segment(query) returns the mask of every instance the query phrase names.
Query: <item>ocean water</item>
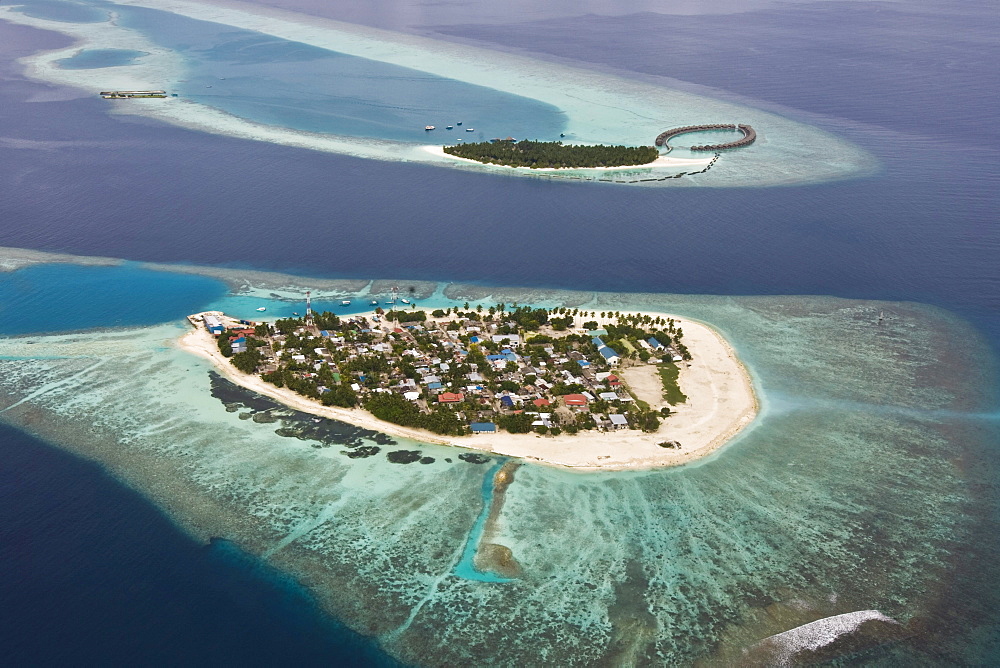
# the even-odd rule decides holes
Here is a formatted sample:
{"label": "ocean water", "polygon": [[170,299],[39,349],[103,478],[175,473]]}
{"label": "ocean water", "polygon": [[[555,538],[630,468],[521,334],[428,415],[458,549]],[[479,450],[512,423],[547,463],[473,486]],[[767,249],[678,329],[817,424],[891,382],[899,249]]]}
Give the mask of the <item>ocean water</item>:
{"label": "ocean water", "polygon": [[[732,16],[580,16],[552,5],[522,18],[559,19],[534,25],[468,2],[448,10],[398,2],[388,22],[407,31],[548,53],[540,55],[698,91],[814,125],[871,153],[879,168],[858,178],[794,187],[643,189],[528,180],[353,158],[185,130],[136,116],[108,116],[108,106],[73,89],[27,80],[15,58],[70,45],[53,33],[0,22],[1,244],[60,252],[365,279],[342,294],[363,299],[368,277],[474,283],[437,287],[429,300],[520,299],[527,303],[601,303],[661,308],[708,320],[730,337],[753,372],[765,404],[761,422],[738,441],[699,465],[661,473],[587,478],[522,467],[500,517],[500,537],[525,569],[522,581],[503,585],[462,579],[453,572],[482,507],[485,466],[469,463],[440,448],[397,442],[292,415],[211,378],[205,366],[168,348],[177,326],[145,327],[187,313],[186,301],[159,311],[140,291],[176,277],[159,272],[90,318],[81,307],[55,329],[105,328],[124,309],[137,329],[3,339],[0,385],[4,421],[85,456],[98,458],[145,494],[127,497],[106,477],[89,506],[108,500],[138,514],[152,500],[199,542],[220,535],[307,585],[319,604],[406,662],[439,663],[506,661],[732,663],[761,639],[822,617],[875,608],[904,624],[908,636],[853,658],[892,665],[997,663],[997,351],[1000,334],[995,101],[991,96],[997,15],[987,3],[832,3],[759,8]],[[38,332],[39,305],[66,291],[68,281],[46,280],[21,290],[4,327]],[[297,311],[297,304],[268,298],[280,285],[229,296],[191,286],[191,301]],[[177,620],[135,632],[133,646],[187,637],[192,653],[214,642]],[[43,499],[79,474],[66,471],[51,485],[24,474],[42,453],[11,463],[17,491]],[[24,597],[22,636],[44,638],[55,611],[30,609],[31,594],[46,586],[40,575]],[[55,529],[40,544],[52,544],[74,516],[50,506],[24,518]],[[341,19],[367,12],[335,3],[299,3],[315,13]],[[395,448],[420,449],[431,464],[392,465],[384,455]],[[107,562],[99,540],[77,549],[92,563]],[[261,646],[282,647],[286,635],[259,631]],[[85,605],[87,591],[68,588],[64,606]],[[366,444],[381,448],[369,458],[340,455]],[[257,593],[273,586],[269,575],[243,588]],[[138,560],[113,572],[123,583],[135,572]],[[254,569],[241,562],[223,569],[233,577]],[[325,631],[302,646],[326,647]],[[800,294],[843,297],[749,297]]]}

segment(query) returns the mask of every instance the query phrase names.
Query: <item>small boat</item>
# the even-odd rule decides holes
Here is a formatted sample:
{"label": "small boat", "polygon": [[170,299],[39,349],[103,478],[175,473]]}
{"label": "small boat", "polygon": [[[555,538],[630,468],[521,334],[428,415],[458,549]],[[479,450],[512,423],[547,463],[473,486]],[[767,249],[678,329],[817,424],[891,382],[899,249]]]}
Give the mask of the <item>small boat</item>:
{"label": "small boat", "polygon": [[266,307],[260,307],[256,309],[258,312],[262,312],[266,311]]}
{"label": "small boat", "polygon": [[409,300],[404,298],[405,299],[401,299],[401,302],[405,304],[410,304],[410,302]]}
{"label": "small boat", "polygon": [[391,305],[395,304],[395,301],[386,301],[385,304],[387,304]]}
{"label": "small boat", "polygon": [[297,316],[301,315],[297,312],[293,312],[293,315]]}
{"label": "small boat", "polygon": [[344,306],[349,306],[351,303],[351,301],[349,300],[342,300],[341,305]]}
{"label": "small boat", "polygon": [[452,130],[454,126],[451,125],[447,125],[449,126],[446,126],[446,130]]}
{"label": "small boat", "polygon": [[435,129],[435,126],[431,125],[427,125],[424,129],[426,131],[431,131]]}
{"label": "small boat", "polygon": [[466,132],[473,132],[476,130],[473,128],[466,128]]}
{"label": "small boat", "polygon": [[460,121],[455,124],[458,126],[462,126],[463,122]]}
{"label": "small boat", "polygon": [[372,300],[370,303],[370,305],[378,305],[378,301],[376,300]]}

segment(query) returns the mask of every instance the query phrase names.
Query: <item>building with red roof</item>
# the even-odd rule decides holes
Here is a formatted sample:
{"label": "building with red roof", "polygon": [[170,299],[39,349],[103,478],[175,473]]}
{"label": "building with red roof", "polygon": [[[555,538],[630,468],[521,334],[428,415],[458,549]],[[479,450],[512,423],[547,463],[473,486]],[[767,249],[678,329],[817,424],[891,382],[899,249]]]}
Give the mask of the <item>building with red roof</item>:
{"label": "building with red roof", "polygon": [[461,393],[456,393],[444,392],[438,395],[437,400],[440,403],[460,403],[464,401],[464,395]]}
{"label": "building with red roof", "polygon": [[587,406],[588,402],[587,398],[581,394],[570,394],[564,396],[564,401],[566,406],[576,406],[578,407]]}

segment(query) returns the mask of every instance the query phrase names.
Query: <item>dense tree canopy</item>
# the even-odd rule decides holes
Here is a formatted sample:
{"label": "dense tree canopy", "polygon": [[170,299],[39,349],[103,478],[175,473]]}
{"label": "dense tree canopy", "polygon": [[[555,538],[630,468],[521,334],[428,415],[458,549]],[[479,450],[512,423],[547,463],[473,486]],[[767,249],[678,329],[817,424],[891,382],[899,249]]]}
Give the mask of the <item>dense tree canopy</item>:
{"label": "dense tree canopy", "polygon": [[541,142],[524,140],[518,142],[506,141],[471,143],[444,147],[444,151],[449,154],[486,163],[520,167],[541,168],[575,168],[641,165],[654,161],[659,155],[657,149],[649,146],[635,147],[600,145],[564,145],[560,142]]}

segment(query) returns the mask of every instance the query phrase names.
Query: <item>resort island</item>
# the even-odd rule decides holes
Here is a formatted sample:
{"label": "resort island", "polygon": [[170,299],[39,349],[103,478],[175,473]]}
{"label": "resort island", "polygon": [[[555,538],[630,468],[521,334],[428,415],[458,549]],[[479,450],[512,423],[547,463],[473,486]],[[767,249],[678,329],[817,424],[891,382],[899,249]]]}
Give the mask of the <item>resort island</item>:
{"label": "resort island", "polygon": [[[757,406],[748,374],[726,342],[712,329],[700,323],[654,313],[585,311],[565,308],[546,309],[500,303],[489,308],[464,306],[430,311],[416,307],[340,317],[330,311],[258,324],[211,311],[188,316],[195,329],[180,339],[180,347],[212,360],[220,371],[233,382],[302,411],[413,440],[456,446],[575,469],[594,470],[649,468],[679,464],[711,453],[753,420]],[[365,456],[360,448],[345,454]]]}
{"label": "resort island", "polygon": [[461,144],[442,147],[446,154],[483,163],[537,169],[613,167],[646,165],[655,161],[660,155],[658,150],[651,146],[634,147],[602,145],[565,145],[561,142],[518,141],[508,138],[484,142]]}

